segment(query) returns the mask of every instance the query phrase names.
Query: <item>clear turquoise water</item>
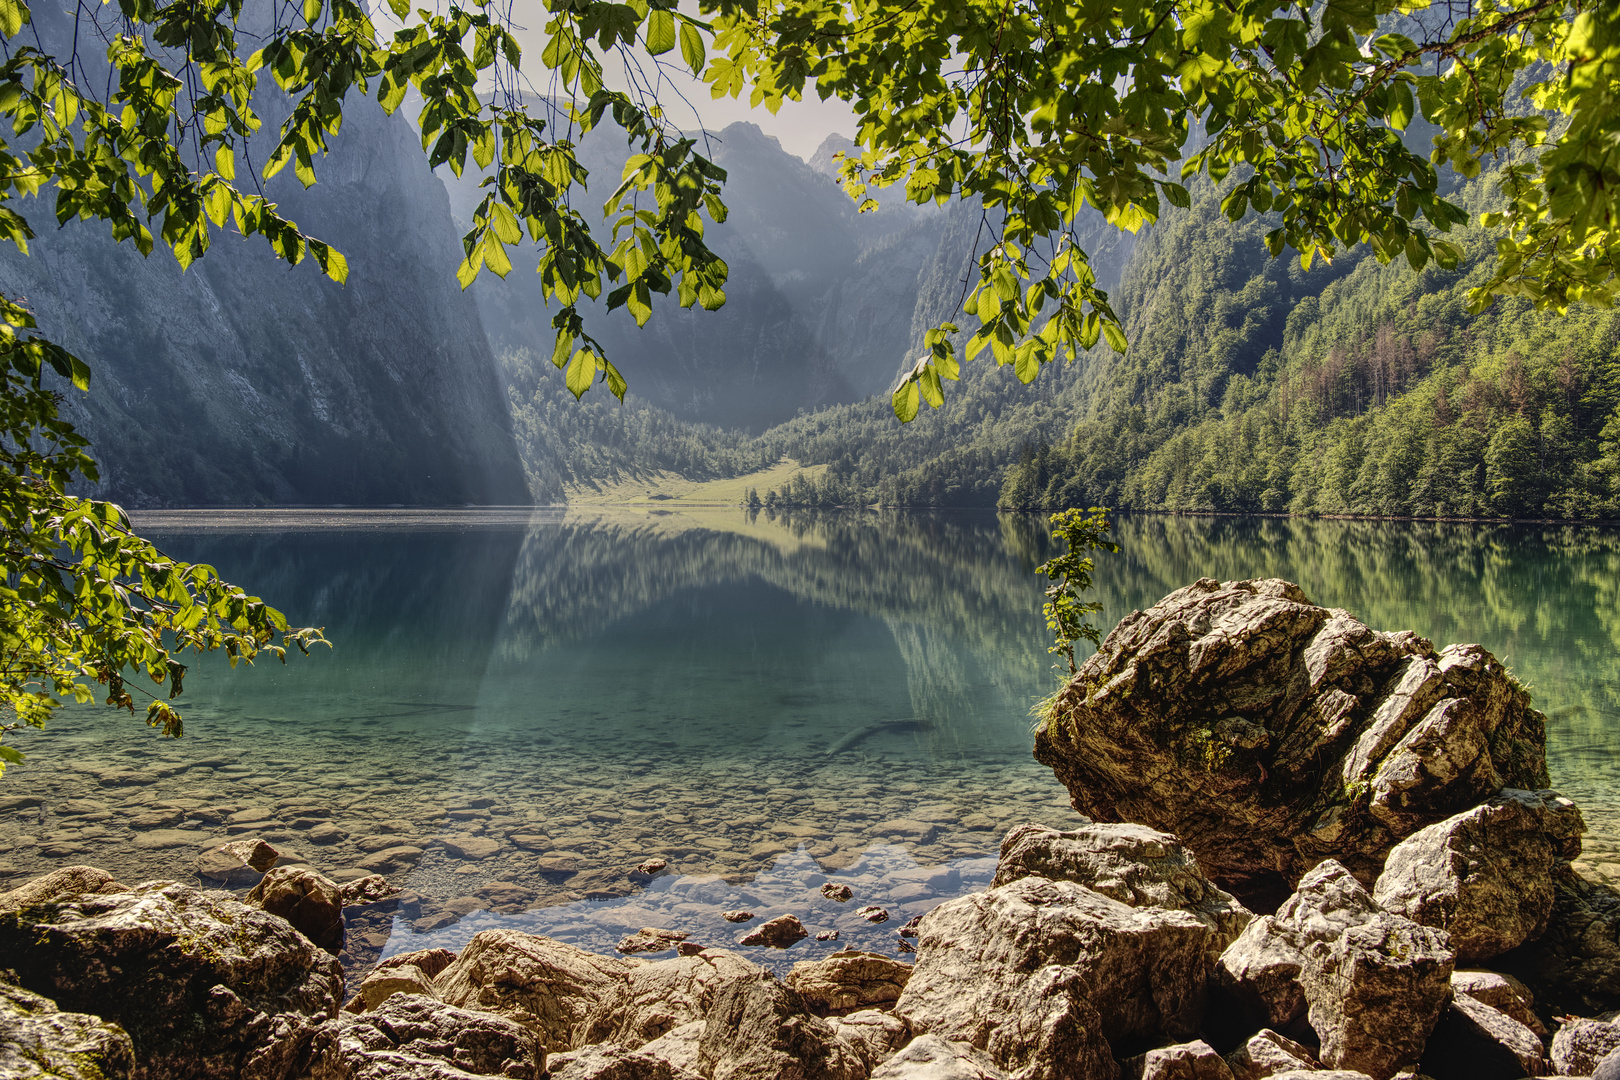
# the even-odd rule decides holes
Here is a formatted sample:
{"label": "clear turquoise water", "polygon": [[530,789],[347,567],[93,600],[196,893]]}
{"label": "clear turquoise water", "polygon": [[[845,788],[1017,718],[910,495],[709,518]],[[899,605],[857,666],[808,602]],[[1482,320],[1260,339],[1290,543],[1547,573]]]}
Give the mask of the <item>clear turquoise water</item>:
{"label": "clear turquoise water", "polygon": [[[139,797],[235,805],[303,799],[329,802],[346,839],[326,847],[302,843],[290,823],[280,840],[326,872],[349,871],[365,854],[350,843],[400,818],[429,854],[395,876],[436,904],[501,880],[534,890],[529,903],[435,927],[398,923],[388,950],[462,940],[484,925],[517,924],[606,949],[626,928],[675,921],[717,943],[742,932],[716,918],[727,905],[813,916],[851,941],[890,946],[902,917],[985,881],[1001,830],[1031,817],[1061,823],[1069,813],[1062,791],[1030,757],[1029,706],[1056,686],[1033,566],[1053,553],[1039,517],[962,512],[747,515],[737,511],[160,514],[138,522],[175,556],[210,563],[283,609],[296,624],[323,625],[335,648],[292,663],[235,670],[200,660],[186,682],[187,739],[163,744],[133,721],[77,710],[22,746],[34,756],[6,780],[74,798],[96,790],[95,772],[117,762],[152,772]],[[1511,665],[1549,715],[1549,753],[1555,783],[1586,807],[1599,862],[1613,852],[1620,728],[1620,532],[1597,528],[1124,516],[1116,526],[1122,552],[1097,558],[1105,625],[1195,579],[1282,576],[1381,629],[1413,628],[1437,642],[1480,641]],[[674,872],[627,897],[591,902],[533,867],[548,846],[593,869],[667,856]],[[0,872],[20,875],[48,867],[46,814],[0,829]],[[892,906],[892,924],[873,928],[814,892],[827,873],[855,882],[863,900]],[[458,863],[433,843],[471,828],[498,839],[502,852],[488,861]],[[172,877],[194,847],[138,853],[139,872]],[[506,840],[520,820],[552,842],[516,849]],[[452,812],[482,795],[497,820],[467,822]],[[200,844],[217,841],[223,822],[187,819]]]}

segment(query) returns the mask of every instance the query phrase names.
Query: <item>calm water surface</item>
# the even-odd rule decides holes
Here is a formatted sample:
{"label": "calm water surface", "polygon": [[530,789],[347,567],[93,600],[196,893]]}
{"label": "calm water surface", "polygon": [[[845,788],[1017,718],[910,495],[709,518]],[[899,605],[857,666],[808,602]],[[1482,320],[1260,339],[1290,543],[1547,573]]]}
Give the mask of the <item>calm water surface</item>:
{"label": "calm water surface", "polygon": [[[638,926],[675,926],[722,945],[746,931],[718,919],[723,908],[794,914],[849,943],[892,950],[903,919],[989,879],[1000,833],[1022,820],[1070,821],[1064,793],[1030,757],[1029,706],[1055,686],[1033,566],[1053,553],[1038,517],[984,513],[744,515],[741,511],[625,511],[170,513],[137,520],[174,556],[208,563],[280,606],[296,624],[323,625],[336,647],[305,659],[233,671],[207,660],[194,663],[183,700],[188,736],[178,744],[155,739],[135,719],[80,711],[19,742],[31,760],[8,775],[8,790],[43,793],[45,803],[0,813],[0,884],[68,862],[97,862],[128,878],[185,875],[199,849],[229,835],[264,835],[290,854],[341,878],[381,867],[418,901],[391,926],[368,931],[367,954],[462,941],[489,925],[516,925],[604,950]],[[1620,766],[1620,532],[1589,528],[1124,516],[1116,525],[1122,553],[1098,558],[1097,591],[1107,624],[1199,577],[1289,577],[1319,603],[1344,607],[1378,629],[1413,628],[1439,644],[1478,640],[1513,667],[1548,715],[1553,780],[1588,811],[1588,870],[1618,878],[1616,771]],[[818,896],[829,877],[852,883],[858,902],[841,906]],[[875,927],[852,914],[864,902],[887,906],[891,923]],[[671,863],[651,882],[626,870],[653,855]],[[825,946],[811,941],[776,959],[784,964]]]}

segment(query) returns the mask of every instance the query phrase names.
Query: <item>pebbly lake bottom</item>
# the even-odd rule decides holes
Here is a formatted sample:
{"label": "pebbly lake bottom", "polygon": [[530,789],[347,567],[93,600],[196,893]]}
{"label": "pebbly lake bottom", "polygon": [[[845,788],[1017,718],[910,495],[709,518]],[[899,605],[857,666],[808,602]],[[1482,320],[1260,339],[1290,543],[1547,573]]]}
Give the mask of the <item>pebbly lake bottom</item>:
{"label": "pebbly lake bottom", "polygon": [[[334,640],[332,652],[241,671],[199,660],[187,680],[185,739],[160,741],[132,717],[77,707],[16,743],[31,756],[0,784],[0,889],[66,864],[97,864],[125,881],[192,877],[197,853],[228,838],[258,836],[339,881],[378,871],[409,892],[402,912],[351,929],[350,973],[389,953],[464,942],[480,929],[508,925],[604,952],[644,925],[680,930],[705,945],[731,945],[764,919],[789,912],[839,939],[749,954],[778,968],[846,945],[895,953],[907,918],[989,882],[1001,835],[1026,820],[1062,826],[1076,818],[1053,775],[1030,758],[1029,706],[1055,685],[1032,567],[1053,552],[1037,517],[978,513],[746,515],[739,511],[171,513],[139,520],[173,555],[211,563]],[[1590,831],[1580,870],[1620,886],[1619,535],[1611,529],[1122,517],[1117,527],[1124,551],[1097,560],[1104,625],[1200,577],[1286,577],[1381,629],[1412,628],[1442,644],[1479,640],[1510,664],[1549,716],[1548,750],[1555,786],[1582,805]],[[819,895],[824,880],[849,884],[855,898],[841,905]],[[873,925],[854,913],[867,904],[888,909],[889,921]],[[670,865],[650,880],[633,869],[654,856]],[[741,907],[757,918],[733,925],[719,915]]]}

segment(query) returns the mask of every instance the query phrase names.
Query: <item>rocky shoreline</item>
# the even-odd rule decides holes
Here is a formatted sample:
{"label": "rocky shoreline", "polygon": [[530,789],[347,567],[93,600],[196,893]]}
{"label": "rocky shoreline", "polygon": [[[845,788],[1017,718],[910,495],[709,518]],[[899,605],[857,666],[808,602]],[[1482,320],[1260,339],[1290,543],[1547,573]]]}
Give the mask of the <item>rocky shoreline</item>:
{"label": "rocky shoreline", "polygon": [[[503,1077],[579,1080],[1250,1080],[1262,1077],[1489,1079],[1549,1075],[1620,1078],[1620,895],[1575,871],[1584,825],[1578,807],[1547,788],[1540,715],[1500,663],[1475,645],[1438,650],[1411,634],[1382,634],[1310,601],[1286,581],[1204,581],[1124,620],[1052,706],[1036,747],[1087,816],[1066,830],[1028,823],[1006,833],[990,887],[937,905],[900,931],[914,961],[867,951],[819,952],[780,978],[739,950],[712,947],[677,928],[649,927],[621,944],[622,959],[513,929],[482,930],[459,950],[418,950],[344,973],[345,937],[376,932],[399,914],[402,893],[380,875],[337,883],[251,839],[214,849],[206,859],[212,881],[254,888],[244,897],[162,880],[128,888],[90,867],[58,870],[0,898],[0,1077],[243,1077],[268,1080]],[[802,951],[809,932],[789,915],[767,920],[736,912],[762,946]],[[828,901],[856,909],[868,900],[829,883]]]}

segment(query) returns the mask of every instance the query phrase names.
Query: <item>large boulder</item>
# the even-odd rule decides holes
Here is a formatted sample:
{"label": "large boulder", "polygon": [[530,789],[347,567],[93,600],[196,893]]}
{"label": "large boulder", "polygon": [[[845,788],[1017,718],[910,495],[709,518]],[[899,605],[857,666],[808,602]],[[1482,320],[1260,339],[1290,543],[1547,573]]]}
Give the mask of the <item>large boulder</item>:
{"label": "large boulder", "polygon": [[1091,823],[1067,832],[1032,823],[1013,828],[1003,840],[994,885],[1003,885],[1027,875],[1075,882],[1133,907],[1154,907],[1187,911],[1215,930],[1210,944],[1218,956],[1242,931],[1254,915],[1232,896],[1208,880],[1191,851],[1175,836],[1134,823]]}
{"label": "large boulder", "polygon": [[134,1048],[128,1035],[120,1028],[96,1016],[60,1011],[49,999],[0,982],[0,1075],[12,1080],[129,1080],[135,1069]]}
{"label": "large boulder", "polygon": [[499,1014],[532,1030],[548,1050],[566,1051],[591,1041],[580,1036],[580,1030],[601,1001],[619,993],[628,981],[632,967],[628,962],[594,954],[552,939],[506,928],[479,932],[434,982],[440,997],[451,1005]]}
{"label": "large boulder", "polygon": [[890,1007],[898,1000],[912,973],[911,965],[877,953],[845,949],[823,959],[796,963],[784,981],[796,990],[811,1009],[821,1015],[845,1014],[873,1007]]}
{"label": "large boulder", "polygon": [[574,1034],[576,1045],[611,1042],[631,1049],[660,1038],[680,1026],[708,1018],[717,994],[732,983],[757,979],[764,970],[735,953],[720,949],[705,949],[695,954],[644,964],[629,971],[626,978],[607,989]]}
{"label": "large boulder", "polygon": [[105,894],[125,891],[125,887],[113,879],[112,875],[98,868],[78,865],[62,868],[32,880],[17,888],[0,894],[0,911],[8,911],[88,894]]}
{"label": "large boulder", "polygon": [[869,1068],[875,1068],[888,1060],[911,1041],[911,1032],[903,1021],[888,1011],[876,1009],[865,1009],[840,1016],[829,1017],[829,1024],[836,1035],[854,1049]]}
{"label": "large boulder", "polygon": [[1233,1080],[1233,1073],[1225,1060],[1207,1043],[1200,1039],[1189,1042],[1156,1048],[1122,1062],[1122,1080]]}
{"label": "large boulder", "polygon": [[701,1076],[653,1055],[615,1045],[593,1045],[561,1055],[554,1059],[547,1073],[548,1080],[704,1080]]}
{"label": "large boulder", "polygon": [[728,984],[717,996],[699,1046],[697,1071],[711,1080],[866,1080],[867,1068],[857,1052],[837,1036],[827,1021],[810,1014],[796,993],[763,970],[753,978]]}
{"label": "large boulder", "polygon": [[1532,988],[1538,1000],[1553,1012],[1580,1015],[1620,1009],[1620,894],[1606,885],[1584,879],[1569,864],[1560,862],[1552,871],[1554,894],[1552,909],[1542,935],[1493,960],[1492,967],[1516,976]]}
{"label": "large boulder", "polygon": [[1252,1020],[1288,1033],[1303,1016],[1320,1041],[1323,1066],[1364,1072],[1380,1080],[1417,1065],[1427,1040],[1449,998],[1454,959],[1444,933],[1383,910],[1346,868],[1330,860],[1308,873],[1293,896],[1274,915],[1256,919],[1223,955],[1216,970],[1216,982],[1248,1009]]}
{"label": "large boulder", "polygon": [[122,1027],[131,1036],[139,1064],[134,1076],[154,1080],[205,1080],[226,1076],[250,1076],[267,1080],[295,1076],[314,1026],[337,1014],[342,987],[340,963],[281,919],[221,894],[170,882],[151,882],[121,893],[86,895],[0,913],[0,955],[23,987],[53,1000],[60,1008],[97,1015]]}
{"label": "large boulder", "polygon": [[1457,995],[1442,1013],[1426,1047],[1419,1072],[1433,1080],[1519,1080],[1523,1077],[1544,1075],[1548,1071],[1542,1044],[1534,1031],[1505,1014],[1467,995]]}
{"label": "large boulder", "polygon": [[1530,707],[1528,694],[1487,651],[1469,644],[1438,651],[1416,634],[1374,632],[1344,611],[1315,606],[1295,584],[1276,579],[1220,583],[1207,577],[1122,620],[1056,699],[1036,734],[1035,753],[1068,788],[1075,809],[1098,820],[1139,822],[1175,834],[1195,852],[1205,872],[1252,906],[1271,910],[1309,868],[1326,858],[1337,859],[1370,885],[1393,845],[1423,827],[1469,808],[1505,787],[1546,789],[1544,717]]}
{"label": "large boulder", "polygon": [[342,954],[345,934],[342,894],[337,884],[309,868],[276,867],[269,870],[245,898],[246,903],[283,918],[318,946],[334,955]]}
{"label": "large boulder", "polygon": [[965,1042],[951,1042],[932,1035],[925,1035],[918,1038],[873,1071],[870,1080],[1009,1080],[1008,1075],[983,1051]]}
{"label": "large boulder", "polygon": [[1620,1048],[1620,1028],[1611,1022],[1577,1018],[1571,1018],[1559,1027],[1551,1042],[1549,1054],[1555,1075],[1590,1076],[1600,1062]]}
{"label": "large boulder", "polygon": [[1314,1054],[1309,1048],[1266,1027],[1252,1036],[1242,1045],[1226,1056],[1226,1060],[1235,1080],[1259,1080],[1289,1071],[1313,1071],[1319,1066]]}
{"label": "large boulder", "polygon": [[1479,806],[1420,830],[1393,848],[1372,892],[1375,900],[1387,910],[1448,932],[1459,963],[1484,962],[1543,934],[1552,910],[1555,892],[1552,871],[1557,862],[1577,857],[1584,825],[1576,805],[1551,791],[1532,792],[1508,789]]}
{"label": "large boulder", "polygon": [[349,1013],[320,1027],[312,1036],[308,1067],[298,1080],[459,1080],[470,1077],[505,1077],[514,1080],[537,1080],[544,1075],[545,1053],[538,1039],[522,1026],[492,1014],[463,1010],[426,997],[401,994],[389,998],[376,1010],[357,1017]]}
{"label": "large boulder", "polygon": [[1213,929],[1185,911],[1132,907],[1073,882],[1028,877],[941,904],[922,918],[914,971],[894,1010],[917,1034],[931,1033],[949,1041],[964,1041],[988,1052],[1000,1068],[1029,1080],[1111,1080],[1116,1070],[1110,1043],[1195,1036],[1202,1020],[1212,962],[1209,949]]}

